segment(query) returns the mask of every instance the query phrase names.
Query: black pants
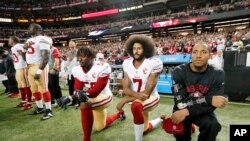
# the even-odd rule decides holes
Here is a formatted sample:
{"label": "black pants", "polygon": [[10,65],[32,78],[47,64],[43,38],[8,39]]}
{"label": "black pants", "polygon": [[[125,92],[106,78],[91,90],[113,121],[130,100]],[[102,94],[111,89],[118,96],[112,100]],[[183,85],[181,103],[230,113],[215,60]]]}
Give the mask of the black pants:
{"label": "black pants", "polygon": [[[73,95],[74,93],[74,78],[72,74],[70,77],[69,75],[67,79],[69,90],[69,95]],[[68,78],[71,77],[71,80]]]}
{"label": "black pants", "polygon": [[51,94],[51,100],[53,104],[56,98],[57,99],[61,97],[62,97],[61,86],[60,88],[59,81],[59,73],[55,73],[57,74],[49,74],[49,87],[48,87]]}
{"label": "black pants", "polygon": [[184,134],[183,136],[177,135],[175,135],[176,141],[191,141],[191,124],[193,123],[199,127],[199,129],[200,133],[198,137],[198,141],[216,141],[216,137],[221,129],[221,126],[218,121],[214,113],[211,114],[202,116],[191,117],[187,117],[183,122],[184,126]]}
{"label": "black pants", "polygon": [[7,75],[8,81],[8,87],[10,92],[13,93],[19,93],[19,91],[17,83],[15,76],[15,74],[9,74],[11,75]]}
{"label": "black pants", "polygon": [[4,84],[5,89],[4,93],[8,93],[9,91],[8,84],[8,80],[3,80],[5,81],[2,81],[3,86]]}

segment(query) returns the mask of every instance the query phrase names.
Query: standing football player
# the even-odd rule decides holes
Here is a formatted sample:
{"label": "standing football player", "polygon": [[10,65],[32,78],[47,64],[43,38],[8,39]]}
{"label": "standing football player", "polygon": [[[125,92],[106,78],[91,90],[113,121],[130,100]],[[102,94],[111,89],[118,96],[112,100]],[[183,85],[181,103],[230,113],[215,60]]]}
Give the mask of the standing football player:
{"label": "standing football player", "polygon": [[[11,36],[8,41],[9,45],[11,48],[12,55],[15,69],[16,69],[16,77],[17,83],[21,93],[21,102],[15,107],[23,107],[23,110],[27,110],[33,107],[31,101],[32,94],[30,90],[27,74],[27,65],[23,55],[25,53],[23,48],[24,44],[19,44],[20,40],[19,38],[15,36]],[[26,99],[27,97],[27,101],[26,103]]]}
{"label": "standing football player", "polygon": [[82,126],[84,135],[83,141],[90,141],[91,139],[92,126],[94,124],[96,131],[100,131],[107,127],[109,127],[112,123],[118,119],[125,119],[124,110],[112,115],[107,116],[107,109],[112,103],[112,93],[109,87],[109,76],[111,72],[111,68],[108,63],[97,61],[95,63],[96,54],[91,48],[83,47],[78,50],[77,55],[78,60],[80,65],[75,66],[72,70],[72,72],[75,81],[74,86],[75,96],[64,96],[57,100],[59,106],[63,106],[75,99],[77,101],[80,103],[81,115]]}
{"label": "standing football player", "polygon": [[[38,24],[31,24],[29,27],[29,32],[32,36],[32,37],[28,39],[24,46],[24,49],[27,49],[26,54],[26,59],[28,66],[28,79],[31,86],[31,90],[35,98],[36,103],[37,107],[32,113],[34,115],[44,113],[42,120],[48,119],[52,117],[51,104],[51,97],[50,93],[48,89],[48,65],[50,51],[50,47],[52,44],[52,39],[48,37],[44,36],[42,36],[42,27]],[[45,103],[45,111],[43,108],[42,96],[43,94],[43,99]]]}
{"label": "standing football player", "polygon": [[149,132],[154,128],[161,124],[163,120],[162,118],[158,118],[151,121],[149,121],[149,112],[156,108],[160,100],[160,98],[156,88],[158,77],[163,68],[163,63],[158,59],[153,57],[155,53],[154,42],[152,38],[142,35],[133,35],[127,40],[126,45],[126,50],[132,58],[126,59],[123,64],[123,69],[125,74],[123,84],[124,93],[129,97],[122,100],[121,102],[126,102],[133,101],[131,105],[131,109],[134,119],[134,125],[135,141],[142,141],[143,135]]}

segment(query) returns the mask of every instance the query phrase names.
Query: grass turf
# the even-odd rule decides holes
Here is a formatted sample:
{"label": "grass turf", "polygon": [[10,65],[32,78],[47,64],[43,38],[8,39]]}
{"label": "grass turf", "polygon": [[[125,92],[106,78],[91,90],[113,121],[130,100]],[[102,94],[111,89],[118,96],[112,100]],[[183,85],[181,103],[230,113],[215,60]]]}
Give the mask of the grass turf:
{"label": "grass turf", "polygon": [[[34,116],[30,115],[31,110],[26,111],[22,111],[17,108],[13,108],[19,101],[19,99],[11,99],[4,95],[0,95],[0,141],[82,141],[82,132],[80,118],[80,111],[70,107],[66,110],[63,110],[59,108],[53,108],[54,117],[50,119],[45,121],[41,121],[40,119],[42,115],[38,115]],[[130,110],[130,105],[126,105],[124,108],[126,112],[127,119],[123,121],[118,120],[110,127],[100,132],[93,130],[92,135],[92,141],[133,141],[134,139],[133,119]],[[218,141],[229,141],[229,124],[250,124],[249,114],[250,116],[249,105],[229,104],[226,108],[222,109],[217,109],[216,112],[218,118],[222,126],[222,129],[217,138]],[[158,107],[152,112],[151,111],[150,119],[156,118],[161,114],[165,114],[170,115],[172,110],[173,98],[161,97],[161,101]],[[166,133],[160,128],[154,130],[150,133],[144,137],[144,141],[174,141],[173,136]],[[121,99],[114,96],[113,105],[108,108],[108,114],[112,114],[116,112],[115,104]],[[197,140],[199,132],[197,130],[192,136],[192,140]],[[63,89],[63,93],[65,94],[68,92]],[[2,91],[2,87],[0,87],[0,91]],[[32,105],[35,107],[35,104]]]}

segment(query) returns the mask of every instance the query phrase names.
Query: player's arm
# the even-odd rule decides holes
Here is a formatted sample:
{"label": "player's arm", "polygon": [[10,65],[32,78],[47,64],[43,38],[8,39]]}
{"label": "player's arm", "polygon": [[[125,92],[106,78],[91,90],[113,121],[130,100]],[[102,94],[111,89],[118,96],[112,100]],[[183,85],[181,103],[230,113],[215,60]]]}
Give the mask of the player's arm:
{"label": "player's arm", "polygon": [[49,43],[50,42],[44,39],[40,39],[42,40],[38,43],[39,49],[40,47],[41,57],[41,61],[39,65],[39,67],[34,77],[36,79],[40,79],[40,76],[44,69],[48,63],[49,59],[49,53],[51,44]]}
{"label": "player's arm", "polygon": [[172,78],[173,82],[172,86],[172,90],[174,97],[174,111],[176,111],[180,109],[187,108],[185,107],[180,107],[176,106],[181,104],[179,103],[183,103],[186,102],[187,96],[188,98],[185,88],[185,77],[184,73],[185,74],[184,70],[178,67],[177,68],[176,67],[172,73]]}
{"label": "player's arm", "polygon": [[158,77],[161,72],[163,68],[163,64],[162,61],[161,61],[158,59],[154,58],[150,61],[152,61],[152,64],[153,68],[150,75],[149,76],[146,84],[145,87],[144,93],[150,97],[150,96],[154,89],[157,84],[158,81]]}
{"label": "player's arm", "polygon": [[55,61],[53,67],[54,70],[59,71],[60,67],[59,64],[60,66],[60,58],[55,58]]}
{"label": "player's arm", "polygon": [[86,91],[88,97],[92,98],[97,97],[106,86],[108,83],[109,79],[109,75],[102,77],[98,77],[97,81],[96,82],[93,87],[92,87]]}
{"label": "player's arm", "polygon": [[144,93],[150,97],[150,96],[154,89],[157,84],[158,80],[159,73],[154,73],[150,74],[145,87]]}
{"label": "player's arm", "polygon": [[210,113],[214,111],[217,107],[214,106],[216,101],[218,105],[218,107],[222,107],[221,108],[227,105],[227,98],[225,98],[224,91],[224,83],[225,75],[223,71],[220,71],[222,72],[218,74],[217,77],[214,78],[218,79],[214,82],[212,89],[205,97],[206,101],[204,103],[198,104],[193,105],[195,106],[189,107],[187,108],[189,112],[189,115],[192,116],[200,115]]}
{"label": "player's arm", "polygon": [[124,93],[130,97],[133,97],[134,99],[138,99],[143,101],[147,99],[148,97],[148,95],[147,95],[142,92],[143,93],[136,92],[131,89],[131,85],[132,83],[128,76],[128,75],[125,71],[124,73],[124,84],[123,82]]}
{"label": "player's arm", "polygon": [[26,49],[25,51],[24,47],[20,47],[17,51],[19,55],[21,55],[24,60],[26,61]]}
{"label": "player's arm", "polygon": [[179,67],[176,67],[172,73],[173,85],[172,89],[174,96],[174,102],[173,113],[171,117],[173,123],[178,124],[184,120],[185,120],[186,116],[190,115],[186,107],[188,106],[183,107],[179,107],[180,104],[185,102],[185,99],[188,97],[185,88],[185,71]]}
{"label": "player's arm", "polygon": [[48,63],[49,59],[49,50],[41,50],[42,61],[41,62],[39,66],[39,69],[44,70],[44,69]]}
{"label": "player's arm", "polygon": [[59,50],[55,48],[53,52],[54,62],[52,69],[51,67],[52,73],[54,73],[54,71],[57,72],[59,72],[60,66],[60,55]]}
{"label": "player's arm", "polygon": [[38,69],[34,77],[34,79],[38,79],[36,80],[40,79],[40,76],[47,64],[49,60],[49,50],[41,50],[41,53],[42,59]]}
{"label": "player's arm", "polygon": [[123,85],[124,93],[129,96],[132,97],[136,97],[137,93],[133,91],[132,91],[130,87],[131,87],[131,83],[132,83],[128,76],[128,75],[125,71],[124,74],[124,78]]}

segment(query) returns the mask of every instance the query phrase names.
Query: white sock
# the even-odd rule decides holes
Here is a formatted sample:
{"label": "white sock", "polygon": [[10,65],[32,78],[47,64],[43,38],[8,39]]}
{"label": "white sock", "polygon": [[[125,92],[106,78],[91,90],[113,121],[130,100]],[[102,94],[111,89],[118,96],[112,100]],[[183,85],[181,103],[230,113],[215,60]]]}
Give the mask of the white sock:
{"label": "white sock", "polygon": [[144,129],[144,124],[134,124],[135,139],[135,141],[142,141]]}
{"label": "white sock", "polygon": [[159,126],[163,121],[161,118],[156,118],[156,119],[149,121],[152,125],[153,127],[153,129]]}
{"label": "white sock", "polygon": [[35,101],[38,108],[43,108],[43,105],[42,100],[38,100],[40,101]]}
{"label": "white sock", "polygon": [[45,105],[46,109],[50,109],[51,111],[51,102],[45,102]]}

